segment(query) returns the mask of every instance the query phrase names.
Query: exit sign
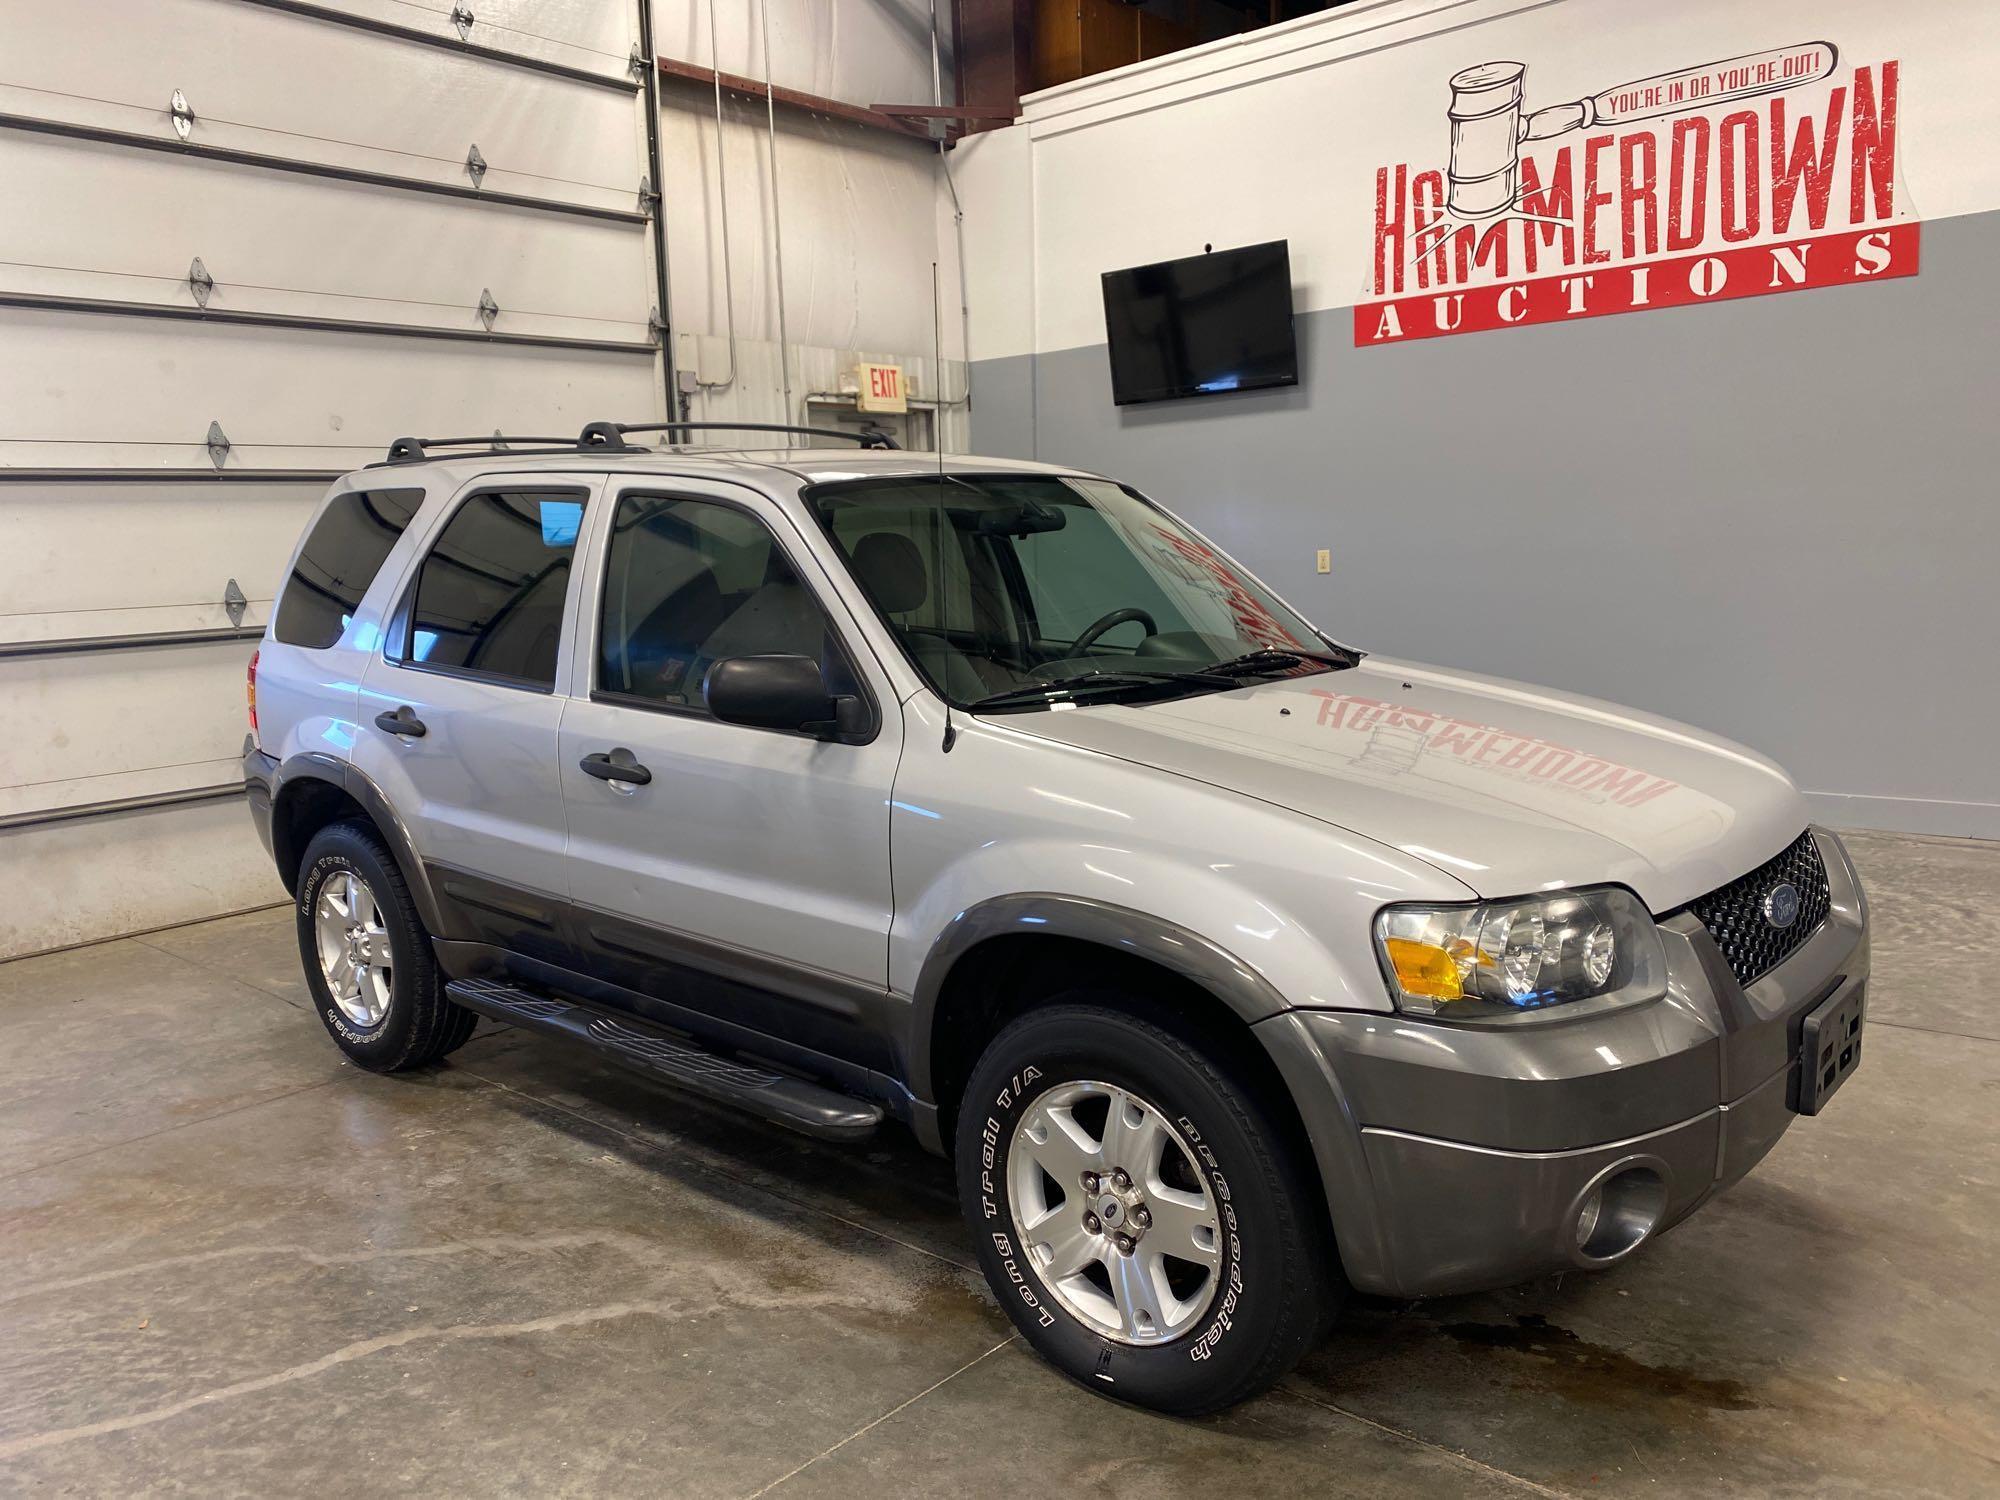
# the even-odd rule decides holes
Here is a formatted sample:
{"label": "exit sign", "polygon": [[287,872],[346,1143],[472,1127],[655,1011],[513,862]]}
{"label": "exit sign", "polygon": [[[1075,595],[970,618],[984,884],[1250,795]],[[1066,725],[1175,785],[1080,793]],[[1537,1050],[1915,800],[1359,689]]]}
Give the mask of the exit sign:
{"label": "exit sign", "polygon": [[857,363],[857,409],[862,412],[903,413],[908,409],[903,370],[898,364]]}

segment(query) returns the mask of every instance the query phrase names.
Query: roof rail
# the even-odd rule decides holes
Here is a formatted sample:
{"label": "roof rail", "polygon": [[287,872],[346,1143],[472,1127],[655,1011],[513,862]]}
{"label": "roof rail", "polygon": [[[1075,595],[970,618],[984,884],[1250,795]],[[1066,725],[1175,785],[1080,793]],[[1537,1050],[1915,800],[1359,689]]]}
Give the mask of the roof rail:
{"label": "roof rail", "polygon": [[516,451],[508,448],[509,444],[553,445],[555,451],[567,451],[576,446],[574,440],[564,437],[507,435],[496,433],[484,436],[447,438],[398,437],[389,445],[386,461],[390,463],[411,463],[424,461],[431,456],[428,450],[438,448],[483,448],[491,452]]}
{"label": "roof rail", "polygon": [[626,424],[607,422],[588,423],[578,439],[578,447],[628,450],[633,446],[624,442],[624,434],[642,432],[679,433],[705,431],[749,431],[807,435],[848,440],[870,449],[897,449],[898,445],[887,431],[873,426],[858,430],[751,422],[702,421]]}
{"label": "roof rail", "polygon": [[421,463],[435,456],[433,449],[470,449],[493,454],[540,456],[587,451],[595,453],[632,453],[646,450],[625,441],[625,434],[638,432],[751,431],[817,436],[848,440],[870,449],[895,449],[899,447],[887,431],[872,426],[857,430],[747,422],[681,422],[625,424],[598,420],[587,424],[576,438],[493,434],[482,436],[442,438],[399,437],[391,442],[385,461],[390,464]]}

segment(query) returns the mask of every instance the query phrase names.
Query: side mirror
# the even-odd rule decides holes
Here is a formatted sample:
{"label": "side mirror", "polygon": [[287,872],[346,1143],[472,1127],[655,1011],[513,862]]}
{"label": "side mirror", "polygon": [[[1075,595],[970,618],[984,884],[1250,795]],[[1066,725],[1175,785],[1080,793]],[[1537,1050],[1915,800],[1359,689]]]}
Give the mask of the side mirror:
{"label": "side mirror", "polygon": [[726,658],[714,663],[703,680],[703,697],[711,713],[720,721],[785,731],[809,733],[823,739],[838,739],[859,730],[860,699],[830,694],[818,663],[803,655],[775,654]]}

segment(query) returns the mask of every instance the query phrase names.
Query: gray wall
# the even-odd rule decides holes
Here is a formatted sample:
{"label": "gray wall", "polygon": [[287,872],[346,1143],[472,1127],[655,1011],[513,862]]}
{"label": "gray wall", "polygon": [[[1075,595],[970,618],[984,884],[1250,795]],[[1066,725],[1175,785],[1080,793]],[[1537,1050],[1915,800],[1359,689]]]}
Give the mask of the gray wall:
{"label": "gray wall", "polygon": [[[1113,407],[1103,346],[974,364],[974,449],[1100,468],[1136,484],[1208,531],[1337,637],[1386,653],[1560,686],[1676,716],[1752,745],[1786,764],[1830,822],[2000,838],[2000,520],[1992,455],[2000,412],[2000,296],[1990,270],[2000,255],[2000,213],[1924,224],[1921,273],[1914,278],[1356,350],[1348,308],[1300,318],[1301,386],[1122,410]],[[1314,573],[1317,547],[1332,548],[1332,574]]]}

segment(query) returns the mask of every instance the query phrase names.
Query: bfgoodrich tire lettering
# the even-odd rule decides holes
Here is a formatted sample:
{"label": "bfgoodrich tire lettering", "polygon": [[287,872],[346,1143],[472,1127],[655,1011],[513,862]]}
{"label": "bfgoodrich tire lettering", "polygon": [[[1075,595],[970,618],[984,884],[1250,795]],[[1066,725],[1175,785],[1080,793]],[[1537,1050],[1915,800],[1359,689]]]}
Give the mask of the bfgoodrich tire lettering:
{"label": "bfgoodrich tire lettering", "polygon": [[[961,1199],[988,1280],[1021,1333],[1052,1363],[1101,1394],[1185,1416],[1217,1410],[1262,1391],[1289,1369],[1315,1338],[1338,1287],[1333,1255],[1310,1210],[1309,1190],[1280,1133],[1237,1079],[1197,1041],[1105,1004],[1072,1003],[1100,997],[1076,996],[1017,1021],[995,1039],[974,1070],[958,1117],[956,1153]],[[1076,1310],[1077,1298],[1060,1294],[1035,1250],[1020,1241],[1009,1160],[1024,1132],[1048,1121],[1043,1104],[1075,1095],[1080,1080],[1142,1101],[1165,1118],[1184,1147],[1214,1212],[1214,1281],[1199,1316],[1169,1337],[1119,1336]],[[1108,1103],[1098,1149],[1110,1150],[1111,1115]],[[1149,1207],[1141,1188],[1131,1196],[1138,1207]],[[1105,1204],[1115,1215],[1124,1199]]]}
{"label": "bfgoodrich tire lettering", "polygon": [[[453,1051],[471,1037],[477,1016],[445,999],[431,946],[399,867],[375,830],[362,822],[332,824],[314,837],[303,856],[295,910],[301,959],[318,1015],[336,1044],[357,1065],[375,1072],[390,1072],[424,1065]],[[392,956],[386,1004],[379,1015],[365,1018],[334,994],[322,961],[321,898],[331,883],[357,881],[366,888]]]}

